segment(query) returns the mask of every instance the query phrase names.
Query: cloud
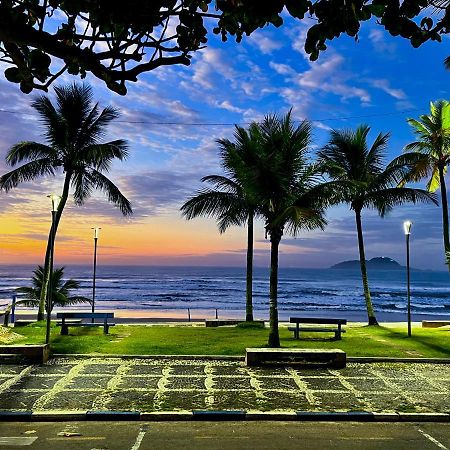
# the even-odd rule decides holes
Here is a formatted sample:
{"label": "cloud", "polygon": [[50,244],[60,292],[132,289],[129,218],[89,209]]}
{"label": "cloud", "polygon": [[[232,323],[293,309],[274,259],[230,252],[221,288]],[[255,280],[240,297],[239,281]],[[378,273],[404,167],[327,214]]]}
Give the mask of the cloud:
{"label": "cloud", "polygon": [[314,91],[321,91],[339,96],[344,100],[351,98],[359,98],[364,103],[370,103],[370,95],[366,90],[347,83],[353,76],[341,71],[345,61],[341,55],[335,53],[321,61],[317,61],[311,65],[310,69],[298,75],[297,82],[300,87]]}
{"label": "cloud", "polygon": [[372,28],[369,33],[368,37],[373,47],[376,52],[381,53],[385,55],[391,55],[395,53],[396,49],[396,45],[391,42],[387,42],[386,37],[386,31],[382,29],[378,28]]}
{"label": "cloud", "polygon": [[292,67],[286,64],[278,63],[271,61],[270,60],[269,65],[272,69],[273,69],[279,74],[284,76],[288,76],[294,78],[297,73]]}
{"label": "cloud", "polygon": [[239,108],[231,104],[230,101],[226,100],[225,100],[221,102],[217,102],[217,107],[224,109],[228,111],[241,114],[245,112],[245,110],[241,108]]}
{"label": "cloud", "polygon": [[233,80],[237,74],[232,67],[232,63],[228,59],[225,53],[221,50],[209,47],[201,51],[200,58],[193,64],[192,71],[193,69],[192,81],[206,89],[213,89],[215,86],[214,80],[215,76],[219,75],[227,80]]}
{"label": "cloud", "polygon": [[252,34],[249,40],[250,44],[258,48],[260,52],[266,55],[272,54],[276,50],[278,50],[283,47],[283,43],[275,39],[271,36],[259,30]]}
{"label": "cloud", "polygon": [[402,89],[396,89],[391,87],[390,84],[389,80],[385,79],[376,79],[369,81],[374,87],[379,89],[386,93],[392,97],[398,100],[406,100],[407,97],[405,93]]}

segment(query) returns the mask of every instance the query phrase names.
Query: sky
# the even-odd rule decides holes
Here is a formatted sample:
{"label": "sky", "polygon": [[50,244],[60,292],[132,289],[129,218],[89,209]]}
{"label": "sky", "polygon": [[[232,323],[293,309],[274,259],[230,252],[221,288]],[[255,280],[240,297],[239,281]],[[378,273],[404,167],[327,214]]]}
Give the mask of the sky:
{"label": "sky", "polygon": [[[450,54],[447,37],[440,43],[427,43],[415,50],[405,39],[392,37],[373,22],[364,23],[357,42],[345,35],[331,42],[318,61],[310,62],[303,49],[307,26],[286,16],[282,28],[266,27],[237,44],[231,39],[225,43],[211,34],[208,46],[193,55],[191,67],[169,66],[141,75],[137,83],[128,83],[128,95],[122,97],[106,89],[102,83],[91,76],[87,77],[102,108],[110,104],[120,110],[121,117],[109,126],[107,140],[123,138],[129,142],[130,156],[126,162],[116,162],[108,175],[132,203],[134,215],[127,219],[98,192],[81,207],[68,202],[58,232],[55,248],[55,264],[91,264],[93,248],[93,227],[100,226],[98,264],[137,265],[186,265],[245,266],[246,229],[234,227],[219,235],[214,219],[201,218],[186,222],[179,212],[180,205],[202,187],[201,176],[221,173],[217,139],[233,137],[233,124],[245,125],[272,113],[284,114],[292,107],[294,120],[312,119],[314,128],[314,143],[311,154],[326,143],[331,129],[355,128],[364,122],[371,126],[370,143],[379,132],[391,132],[387,161],[400,154],[405,145],[415,139],[406,119],[428,113],[430,101],[450,98],[450,73],[444,69],[443,60]],[[61,192],[63,175],[53,178],[42,178],[0,194],[0,264],[42,263],[51,220],[49,194]],[[405,240],[402,229],[403,220],[412,220],[411,264],[420,269],[445,270],[440,207],[422,204],[398,207],[383,219],[368,209],[362,213],[367,257],[386,256],[405,263]],[[280,248],[280,266],[322,268],[344,260],[358,259],[358,251],[354,215],[345,204],[327,210],[328,225],[324,231],[301,232],[297,237],[284,236]],[[39,92],[26,95],[0,75],[0,173],[6,173],[5,155],[12,144],[25,140],[44,142],[43,130],[30,103]],[[255,266],[269,266],[269,243],[265,238],[263,223],[259,221],[255,227]],[[58,83],[80,81],[77,77],[65,76]]]}

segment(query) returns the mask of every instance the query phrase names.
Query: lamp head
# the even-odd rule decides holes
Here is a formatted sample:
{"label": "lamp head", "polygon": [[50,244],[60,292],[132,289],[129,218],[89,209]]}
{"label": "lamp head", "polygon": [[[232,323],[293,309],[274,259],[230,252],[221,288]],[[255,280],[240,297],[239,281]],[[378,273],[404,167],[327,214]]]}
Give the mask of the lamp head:
{"label": "lamp head", "polygon": [[412,222],[410,221],[404,221],[403,223],[404,233],[405,235],[409,235],[411,234],[411,230]]}
{"label": "lamp head", "polygon": [[99,237],[99,230],[101,230],[101,227],[92,227],[94,228],[90,228],[94,230],[94,239],[98,239]]}
{"label": "lamp head", "polygon": [[61,196],[55,194],[51,194],[47,196],[47,197],[51,199],[52,205],[52,212],[56,212],[58,208],[61,198]]}

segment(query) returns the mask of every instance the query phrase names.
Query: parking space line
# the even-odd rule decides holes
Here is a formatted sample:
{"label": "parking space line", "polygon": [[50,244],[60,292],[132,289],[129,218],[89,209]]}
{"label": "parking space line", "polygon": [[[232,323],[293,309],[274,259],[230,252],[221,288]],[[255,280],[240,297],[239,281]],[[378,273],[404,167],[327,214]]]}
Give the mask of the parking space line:
{"label": "parking space line", "polygon": [[141,427],[136,439],[136,440],[131,450],[139,450],[140,447],[147,431],[149,426],[145,425]]}
{"label": "parking space line", "polygon": [[418,431],[426,438],[443,450],[447,450],[449,449],[436,439],[434,438],[430,435],[426,433],[422,430],[419,428],[418,427]]}
{"label": "parking space line", "polygon": [[28,437],[21,436],[17,437],[0,437],[0,446],[28,446],[33,444],[37,439],[37,437]]}

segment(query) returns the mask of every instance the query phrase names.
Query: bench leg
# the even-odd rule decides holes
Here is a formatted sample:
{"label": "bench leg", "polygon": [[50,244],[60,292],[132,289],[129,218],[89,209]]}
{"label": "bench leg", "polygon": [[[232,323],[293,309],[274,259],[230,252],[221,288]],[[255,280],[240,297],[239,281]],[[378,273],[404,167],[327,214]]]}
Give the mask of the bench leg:
{"label": "bench leg", "polygon": [[67,324],[63,323],[62,322],[61,329],[61,333],[59,334],[64,335],[68,335],[68,328]]}
{"label": "bench leg", "polygon": [[104,324],[104,334],[108,334],[109,330],[109,326],[108,324]]}

